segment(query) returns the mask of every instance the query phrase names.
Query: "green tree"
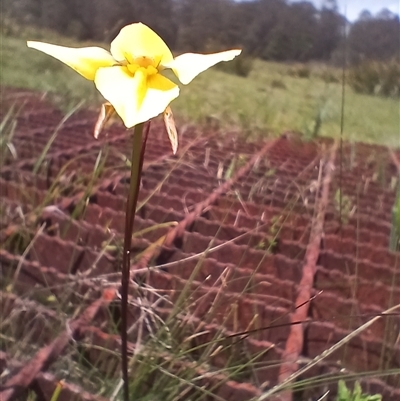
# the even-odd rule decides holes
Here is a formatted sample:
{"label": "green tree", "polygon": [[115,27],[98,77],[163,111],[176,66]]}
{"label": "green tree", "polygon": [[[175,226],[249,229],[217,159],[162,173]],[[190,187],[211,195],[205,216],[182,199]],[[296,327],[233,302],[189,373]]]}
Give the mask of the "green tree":
{"label": "green tree", "polygon": [[400,41],[400,24],[399,17],[393,14],[383,13],[374,18],[365,18],[365,12],[362,17],[352,25],[348,39],[348,44],[351,63],[358,63],[364,60],[388,60],[399,57]]}
{"label": "green tree", "polygon": [[316,9],[312,3],[305,1],[304,2],[294,3],[284,9],[281,9],[279,21],[275,26],[270,34],[269,40],[262,55],[265,59],[306,61],[312,58],[316,41],[318,26],[318,14]]}
{"label": "green tree", "polygon": [[345,18],[338,13],[336,1],[330,0],[322,9],[319,14],[319,17],[317,31],[313,54],[313,58],[325,60],[325,61],[329,60],[333,52],[338,46],[341,40],[341,35],[342,29],[345,24]]}

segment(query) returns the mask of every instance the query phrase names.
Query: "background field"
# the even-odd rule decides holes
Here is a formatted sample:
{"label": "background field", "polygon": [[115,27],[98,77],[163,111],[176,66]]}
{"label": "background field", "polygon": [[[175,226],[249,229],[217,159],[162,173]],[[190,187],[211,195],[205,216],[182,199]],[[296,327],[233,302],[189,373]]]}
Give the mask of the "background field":
{"label": "background field", "polygon": [[[249,76],[245,77],[229,74],[214,68],[202,74],[189,85],[181,88],[181,96],[172,105],[175,116],[182,121],[198,124],[213,123],[225,129],[235,129],[244,135],[259,136],[276,135],[288,130],[300,132],[306,139],[315,135],[337,137],[340,132],[341,108],[342,97],[341,70],[319,64],[293,65],[255,60]],[[15,38],[2,35],[0,39],[2,55],[0,60],[1,84],[15,87],[35,89],[56,94],[58,102],[67,110],[84,100],[86,106],[98,107],[102,98],[97,92],[92,82],[87,81],[66,66],[46,55],[26,47],[26,39],[37,39],[55,43],[79,47],[92,43],[80,43],[57,35],[35,34],[33,31],[31,35],[25,33],[23,38]],[[400,114],[398,98],[386,98],[356,93],[347,85],[344,113],[345,123],[344,138],[350,141],[374,142],[395,147],[399,146]],[[305,70],[308,77],[303,78],[296,76],[298,70]],[[107,49],[106,44],[99,44]]]}

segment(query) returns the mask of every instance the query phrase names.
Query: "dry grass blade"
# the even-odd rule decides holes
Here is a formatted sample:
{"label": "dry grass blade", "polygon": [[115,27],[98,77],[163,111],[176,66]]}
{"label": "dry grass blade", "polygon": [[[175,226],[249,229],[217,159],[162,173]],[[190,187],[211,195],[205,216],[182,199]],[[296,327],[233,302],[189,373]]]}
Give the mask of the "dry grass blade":
{"label": "dry grass blade", "polygon": [[275,386],[270,390],[265,392],[262,396],[256,398],[254,401],[262,401],[266,400],[275,394],[281,391],[290,386],[292,382],[325,359],[346,344],[351,340],[359,335],[380,319],[395,312],[400,309],[400,304],[399,304],[384,311],[379,315],[371,319],[367,322],[358,328],[353,331],[336,344],[325,351],[316,357],[302,368],[298,370],[294,373],[288,377],[282,382]]}
{"label": "dry grass blade", "polygon": [[38,373],[44,370],[56,359],[57,359],[71,339],[76,336],[81,328],[91,322],[101,307],[108,305],[115,297],[115,289],[104,289],[102,297],[93,302],[82,314],[82,315],[69,323],[66,330],[61,333],[52,343],[38,351],[36,355],[27,363],[21,369],[18,373],[5,382],[0,393],[0,398],[4,401],[10,401],[16,398],[19,392],[30,386],[33,380],[37,377]]}
{"label": "dry grass blade", "polygon": [[[200,215],[207,207],[211,205],[223,194],[229,191],[232,185],[251,170],[256,162],[261,158],[272,148],[276,141],[270,141],[265,144],[263,148],[258,152],[242,167],[239,170],[234,176],[221,185],[208,196],[207,199],[196,204],[194,210],[188,214],[186,216],[182,221],[168,232],[163,243],[164,246],[170,246],[176,238],[182,235],[186,227],[192,223],[196,217]],[[134,270],[141,269],[147,266],[151,258],[155,256],[156,252],[160,250],[159,246],[152,252],[147,253],[131,268]]]}
{"label": "dry grass blade", "polygon": [[[313,218],[310,239],[309,239],[302,270],[302,277],[299,284],[299,290],[295,304],[304,305],[291,314],[291,322],[307,321],[310,303],[306,301],[312,298],[313,285],[315,277],[317,262],[319,256],[324,227],[326,211],[328,205],[330,188],[334,171],[335,160],[338,146],[338,142],[334,143],[324,167],[319,170],[322,176],[320,178],[317,193],[321,192],[320,198],[316,201],[315,210],[315,214]],[[283,383],[292,375],[297,371],[299,357],[304,346],[304,326],[295,324],[291,326],[290,333],[286,342],[285,357],[280,370],[279,381]],[[293,396],[291,390],[283,395],[283,400],[291,401]],[[321,191],[318,190],[321,186]]]}

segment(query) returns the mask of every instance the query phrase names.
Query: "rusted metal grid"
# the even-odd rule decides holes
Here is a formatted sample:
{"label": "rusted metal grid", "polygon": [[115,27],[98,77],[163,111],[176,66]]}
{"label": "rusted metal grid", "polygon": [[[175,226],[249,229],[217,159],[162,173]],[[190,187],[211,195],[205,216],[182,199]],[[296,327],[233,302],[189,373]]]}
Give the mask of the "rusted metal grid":
{"label": "rusted metal grid", "polygon": [[[249,400],[280,382],[370,318],[400,302],[399,253],[389,251],[392,209],[398,177],[395,161],[383,147],[345,143],[341,152],[332,140],[304,143],[292,135],[257,143],[247,143],[236,137],[212,132],[200,133],[188,128],[182,130],[179,154],[172,156],[164,128],[155,121],[150,132],[135,231],[141,233],[132,240],[132,276],[130,316],[130,353],[151,356],[144,345],[164,328],[163,342],[157,345],[157,360],[170,361],[173,354],[185,351],[186,355],[167,365],[171,375],[189,371],[200,378],[196,384],[210,391],[203,399]],[[111,394],[96,395],[106,380],[117,382],[119,371],[118,256],[122,237],[128,176],[129,134],[118,124],[112,125],[97,142],[91,135],[95,112],[79,111],[59,127],[63,114],[37,93],[2,88],[2,119],[12,104],[22,105],[11,145],[14,152],[5,152],[0,178],[1,192],[1,240],[4,245],[0,253],[2,284],[2,398],[12,400],[25,398],[28,390],[49,401],[59,380],[64,379],[60,400],[102,400]],[[395,315],[383,318],[351,342],[306,373],[301,379],[344,372],[387,371],[400,368],[399,318]],[[362,380],[365,391],[383,393],[385,401],[399,399],[399,377],[376,374],[379,378]],[[281,399],[305,398],[331,389],[334,395],[337,379],[329,384],[281,394]],[[85,363],[96,373],[96,380],[84,380]],[[209,346],[207,361],[199,360],[205,344]],[[58,130],[46,154],[42,152],[58,126]],[[243,369],[234,375],[224,368],[233,369],[239,362]]]}

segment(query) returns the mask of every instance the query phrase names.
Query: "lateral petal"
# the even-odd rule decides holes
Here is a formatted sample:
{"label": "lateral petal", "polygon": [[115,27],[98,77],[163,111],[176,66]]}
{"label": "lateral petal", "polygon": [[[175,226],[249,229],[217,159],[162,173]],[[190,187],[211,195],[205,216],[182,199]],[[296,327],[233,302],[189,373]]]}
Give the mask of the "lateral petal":
{"label": "lateral petal", "polygon": [[111,44],[111,53],[116,60],[121,61],[127,60],[129,63],[133,63],[135,58],[151,58],[156,64],[160,63],[169,62],[174,59],[170,50],[164,41],[151,29],[147,26],[141,23],[134,23],[123,28]]}
{"label": "lateral petal", "polygon": [[176,154],[178,147],[178,136],[172,111],[170,107],[168,105],[163,114],[164,120],[165,125],[167,132],[171,145],[173,152],[173,154]]}
{"label": "lateral petal", "polygon": [[109,52],[104,49],[97,47],[72,48],[45,43],[41,42],[29,41],[27,43],[28,47],[41,51],[59,60],[67,65],[89,80],[94,80],[97,70],[102,67],[108,67],[116,64],[115,60]]}
{"label": "lateral petal", "polygon": [[167,63],[163,63],[162,66],[166,68],[171,68],[182,84],[189,84],[197,75],[218,63],[224,61],[230,61],[241,53],[241,49],[236,49],[217,53],[209,54],[186,53],[177,57],[173,60]]}
{"label": "lateral petal", "polygon": [[102,104],[100,111],[94,130],[94,138],[97,140],[101,132],[107,123],[111,118],[115,112],[114,108],[110,103],[106,102],[106,103]]}

